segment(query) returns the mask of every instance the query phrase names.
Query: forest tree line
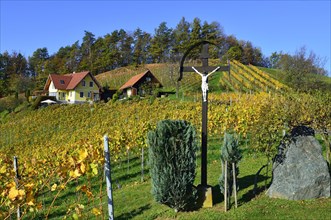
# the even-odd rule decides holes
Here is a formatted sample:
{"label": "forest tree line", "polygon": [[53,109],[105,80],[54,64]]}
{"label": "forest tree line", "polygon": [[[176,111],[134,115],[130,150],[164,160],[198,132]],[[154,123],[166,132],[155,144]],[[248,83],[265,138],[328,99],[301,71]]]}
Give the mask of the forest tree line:
{"label": "forest tree line", "polygon": [[[37,90],[42,90],[47,78],[49,74],[54,73],[63,74],[88,70],[95,75],[121,67],[132,65],[137,65],[152,63],[179,62],[180,57],[184,54],[186,50],[196,43],[202,40],[209,40],[219,45],[220,50],[213,50],[211,58],[235,59],[245,64],[252,64],[257,66],[277,68],[287,70],[293,68],[293,62],[301,62],[296,68],[306,68],[307,72],[323,75],[327,74],[320,59],[312,51],[308,57],[304,47],[298,53],[293,56],[282,52],[275,52],[269,57],[265,57],[262,53],[260,48],[256,47],[249,41],[239,40],[234,36],[225,34],[221,25],[217,22],[208,23],[207,21],[202,22],[199,18],[195,18],[192,22],[188,22],[183,16],[175,28],[168,27],[166,22],[162,22],[155,30],[154,34],[148,33],[138,28],[135,31],[115,30],[101,37],[97,37],[89,31],[85,31],[81,42],[77,41],[70,45],[62,47],[54,54],[49,54],[48,49],[45,47],[36,49],[31,56],[26,58],[20,53],[14,52],[10,53],[6,51],[0,54],[0,98],[15,93]],[[199,57],[200,50],[195,50],[190,53],[190,58],[195,59]],[[301,74],[291,70],[287,71],[292,75]]]}

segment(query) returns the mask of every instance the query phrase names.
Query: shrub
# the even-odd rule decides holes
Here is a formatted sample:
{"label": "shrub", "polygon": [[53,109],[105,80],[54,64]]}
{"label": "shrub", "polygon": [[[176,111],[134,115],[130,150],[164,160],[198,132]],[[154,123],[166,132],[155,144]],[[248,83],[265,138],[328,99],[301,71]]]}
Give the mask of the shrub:
{"label": "shrub", "polygon": [[152,193],[156,201],[175,209],[175,211],[187,210],[196,200],[196,191],[193,185],[196,174],[196,151],[197,149],[196,134],[194,127],[187,122],[182,120],[162,120],[164,121],[159,121],[155,130],[149,132],[147,138],[147,143],[149,147],[149,153],[150,171],[152,183]]}
{"label": "shrub", "polygon": [[32,105],[31,104],[31,108],[34,110],[37,109],[40,105],[42,101],[49,99],[55,101],[56,101],[56,98],[53,96],[38,96],[34,101]]}
{"label": "shrub", "polygon": [[[233,190],[233,174],[232,163],[235,163],[236,179],[239,174],[239,168],[238,164],[242,157],[241,150],[240,152],[238,140],[235,134],[225,133],[224,135],[224,139],[223,144],[221,148],[221,154],[222,170],[222,174],[219,180],[221,192],[224,194],[225,190],[224,184],[225,182],[225,161],[228,161],[227,172],[227,195],[231,195]],[[230,196],[227,197],[230,198]]]}

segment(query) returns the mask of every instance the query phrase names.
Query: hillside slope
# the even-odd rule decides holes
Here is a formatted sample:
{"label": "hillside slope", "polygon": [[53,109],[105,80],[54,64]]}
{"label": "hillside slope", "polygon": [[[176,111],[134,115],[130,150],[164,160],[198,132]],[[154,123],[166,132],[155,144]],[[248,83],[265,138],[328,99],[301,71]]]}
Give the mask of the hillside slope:
{"label": "hillside slope", "polygon": [[[169,64],[146,64],[138,67],[132,66],[122,67],[114,70],[103,73],[97,75],[96,78],[101,84],[102,86],[106,86],[110,88],[115,90],[119,88],[127,81],[133,76],[145,72],[146,70],[150,70],[162,83],[166,87],[172,87],[176,81],[178,76],[174,73],[178,71],[173,70],[173,66]],[[169,74],[172,70],[173,73],[173,77]]]}
{"label": "hillside slope", "polygon": [[[230,63],[231,67],[230,75],[226,72],[217,72],[210,77],[209,82],[212,87],[211,90],[215,92],[220,91],[245,92],[276,91],[285,91],[290,88],[276,78],[279,74],[271,74],[252,65],[246,66],[237,61],[233,61]],[[170,90],[175,89],[178,77],[178,65],[172,64],[145,64],[145,65],[138,67],[129,66],[120,68],[97,75],[96,77],[102,85],[116,90],[134,75],[141,73],[149,69],[161,82],[165,88]],[[184,73],[184,77],[180,84],[180,90],[187,93],[187,92],[200,91],[201,79],[199,75],[193,72],[191,73]]]}

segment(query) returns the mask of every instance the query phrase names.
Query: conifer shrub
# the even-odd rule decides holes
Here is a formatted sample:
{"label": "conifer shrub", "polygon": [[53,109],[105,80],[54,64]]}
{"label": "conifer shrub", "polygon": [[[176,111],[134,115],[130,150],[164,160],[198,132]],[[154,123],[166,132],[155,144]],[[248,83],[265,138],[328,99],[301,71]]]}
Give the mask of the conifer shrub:
{"label": "conifer shrub", "polygon": [[184,120],[163,120],[158,122],[156,128],[148,133],[147,138],[147,142],[149,149],[149,155],[150,171],[152,186],[152,193],[156,201],[175,209],[175,211],[181,211],[190,209],[196,200],[196,191],[193,185],[196,174],[196,153],[197,149],[196,132],[193,126]]}

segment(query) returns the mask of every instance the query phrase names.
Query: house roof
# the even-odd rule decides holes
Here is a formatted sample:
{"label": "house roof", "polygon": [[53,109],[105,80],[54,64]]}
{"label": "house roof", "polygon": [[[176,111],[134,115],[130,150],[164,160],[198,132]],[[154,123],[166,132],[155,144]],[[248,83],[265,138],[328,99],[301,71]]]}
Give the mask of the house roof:
{"label": "house roof", "polygon": [[75,89],[80,82],[88,75],[90,75],[99,88],[101,88],[99,83],[97,81],[89,71],[85,71],[83,72],[75,73],[62,75],[54,74],[50,74],[45,85],[44,90],[48,90],[48,89],[52,80],[53,83],[55,88],[61,90],[71,90]]}
{"label": "house roof", "polygon": [[161,84],[150,71],[151,70],[148,70],[145,72],[134,76],[125,83],[125,84],[121,86],[120,90],[121,90],[132,87],[141,79],[147,74],[149,73],[150,74]]}
{"label": "house roof", "polygon": [[73,90],[86,76],[90,73],[87,71],[78,73],[71,74],[67,74],[63,76],[67,76],[71,77],[71,79],[67,87],[67,90]]}

